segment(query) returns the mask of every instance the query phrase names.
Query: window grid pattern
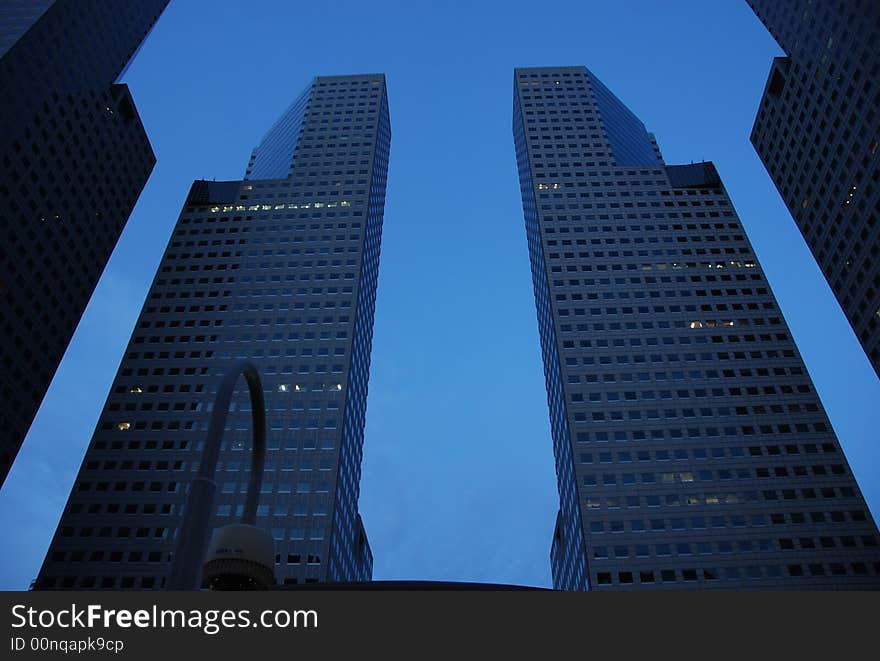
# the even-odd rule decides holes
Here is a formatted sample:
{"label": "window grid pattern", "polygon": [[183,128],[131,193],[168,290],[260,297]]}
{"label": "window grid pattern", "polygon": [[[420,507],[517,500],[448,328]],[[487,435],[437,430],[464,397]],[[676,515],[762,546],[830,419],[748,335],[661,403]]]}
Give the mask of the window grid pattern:
{"label": "window grid pattern", "polygon": [[[273,534],[278,583],[370,580],[373,560],[357,509],[370,350],[390,134],[384,75],[317,77],[290,178],[194,183],[151,287],[39,577],[38,589],[163,589],[189,482],[196,471],[217,386],[231,362],[245,358],[254,363],[261,375],[267,409],[267,449],[263,488],[257,511],[257,525]],[[232,401],[216,475],[217,489],[212,527],[232,523],[241,515],[250,471],[250,403],[245,382],[240,380]]]}
{"label": "window grid pattern", "polygon": [[[635,166],[618,164],[589,73],[582,67],[516,69],[514,127],[562,506],[550,551],[555,586],[564,589],[802,588],[807,589],[877,588],[880,577],[878,534],[765,277],[712,163],[677,166]],[[578,529],[564,519],[567,508],[579,512],[583,541],[569,537]],[[651,134],[642,131],[642,154],[655,147]],[[554,407],[563,407],[566,425],[554,423]],[[565,503],[572,489],[569,471],[574,473],[575,507]],[[581,549],[586,558],[573,562],[570,549]],[[587,566],[585,581],[572,567]],[[559,442],[557,430],[566,428],[568,437]]]}
{"label": "window grid pattern", "polygon": [[287,177],[294,165],[296,149],[313,90],[315,84],[310,84],[304,91],[289,107],[282,116],[263,138],[259,146],[254,149],[244,179],[281,179]]}
{"label": "window grid pattern", "polygon": [[127,85],[115,81],[168,2],[155,0],[109,7],[105,2],[60,0],[53,3],[13,4],[0,8],[0,90],[0,152],[3,160],[0,175],[0,234],[0,401],[0,481],[2,485],[122,230],[156,161]]}
{"label": "window grid pattern", "polygon": [[879,377],[880,369],[880,173],[880,4],[873,2],[846,2],[838,0],[817,3],[789,0],[769,2],[754,0],[749,3],[787,55],[774,59],[750,138]]}

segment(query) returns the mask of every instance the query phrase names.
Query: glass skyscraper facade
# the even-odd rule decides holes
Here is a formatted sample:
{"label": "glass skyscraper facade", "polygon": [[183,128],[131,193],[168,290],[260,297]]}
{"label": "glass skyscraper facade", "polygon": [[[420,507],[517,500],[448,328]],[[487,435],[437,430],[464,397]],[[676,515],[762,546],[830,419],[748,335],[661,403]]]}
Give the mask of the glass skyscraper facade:
{"label": "glass skyscraper facade", "polygon": [[3,160],[0,179],[0,369],[0,481],[2,485],[121,232],[156,162],[127,85],[116,82],[169,0],[126,0],[113,3],[99,0],[13,1],[0,6],[0,151]]}
{"label": "glass skyscraper facade", "polygon": [[774,59],[751,135],[751,141],[773,180],[871,362],[880,377],[880,157],[880,3],[869,0],[825,0],[813,3],[807,0],[749,0],[750,5],[786,54]]}
{"label": "glass skyscraper facade", "polygon": [[518,68],[514,74],[513,129],[532,273],[561,506],[550,551],[554,587],[562,589],[833,589],[880,588],[878,533],[759,263],[712,162],[666,166],[654,139],[635,115],[584,67]]}
{"label": "glass skyscraper facade", "polygon": [[[273,534],[277,582],[370,581],[373,556],[357,509],[374,313],[390,141],[390,119],[384,75],[316,77],[255,149],[243,181],[197,181],[193,184],[134,331],[38,579],[38,589],[162,589],[165,584],[189,481],[196,471],[214,397],[222,375],[237,359],[248,358],[260,371],[267,405],[267,455],[256,525]],[[250,470],[250,406],[244,379],[240,379],[226,427],[216,478],[218,487],[212,526],[233,523],[242,511]]]}

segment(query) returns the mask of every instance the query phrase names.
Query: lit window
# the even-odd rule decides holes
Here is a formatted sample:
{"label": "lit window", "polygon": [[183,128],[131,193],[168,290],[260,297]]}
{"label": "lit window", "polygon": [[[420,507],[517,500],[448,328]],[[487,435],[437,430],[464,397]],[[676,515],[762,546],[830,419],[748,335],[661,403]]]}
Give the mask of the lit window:
{"label": "lit window", "polygon": [[134,386],[130,388],[130,393],[137,394],[139,394],[143,392],[142,388],[139,386]]}
{"label": "lit window", "polygon": [[117,424],[117,429],[121,431],[128,430],[132,427],[130,422],[121,422]]}

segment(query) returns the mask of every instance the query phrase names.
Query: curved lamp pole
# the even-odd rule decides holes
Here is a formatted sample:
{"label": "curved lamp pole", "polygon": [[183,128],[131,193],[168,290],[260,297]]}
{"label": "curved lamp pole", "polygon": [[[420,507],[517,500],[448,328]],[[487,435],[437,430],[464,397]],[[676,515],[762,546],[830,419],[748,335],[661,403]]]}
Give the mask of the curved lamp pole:
{"label": "curved lamp pole", "polygon": [[195,590],[200,588],[201,568],[205,555],[209,530],[208,526],[213,506],[216,484],[214,477],[219,455],[221,441],[234,387],[239,375],[243,374],[249,388],[252,412],[253,446],[251,473],[241,523],[251,525],[255,523],[257,504],[260,493],[264,467],[266,427],[264,396],[259,375],[254,365],[247,361],[238,361],[224,376],[216,397],[202,454],[198,475],[191,483],[182,523],[178,535],[171,573],[167,590]]}

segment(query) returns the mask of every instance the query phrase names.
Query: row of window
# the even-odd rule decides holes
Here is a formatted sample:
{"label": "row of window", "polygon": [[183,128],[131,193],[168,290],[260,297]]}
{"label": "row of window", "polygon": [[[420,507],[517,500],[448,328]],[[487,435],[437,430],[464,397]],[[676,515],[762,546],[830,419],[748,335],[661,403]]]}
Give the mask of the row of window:
{"label": "row of window", "polygon": [[[681,400],[693,398],[718,398],[750,396],[765,398],[770,395],[793,395],[796,388],[792,385],[782,384],[769,386],[755,387],[704,388],[665,390],[614,391],[608,390],[588,391],[571,393],[570,397],[573,402],[611,402],[624,401],[643,402],[647,400]],[[811,401],[803,404],[803,410],[810,412],[819,412],[819,405],[810,397]],[[797,393],[810,393],[810,388],[805,385],[797,386]],[[569,380],[569,383],[578,383],[579,379]],[[788,406],[801,406],[799,403]],[[801,412],[799,408],[792,412]],[[783,412],[780,408],[774,412]]]}
{"label": "row of window", "polygon": [[779,550],[789,550],[842,547],[847,548],[858,548],[858,541],[865,548],[876,548],[878,544],[875,537],[867,535],[860,536],[844,535],[837,538],[828,536],[816,537],[780,538],[776,540],[776,546],[771,539],[758,539],[726,540],[691,542],[681,542],[651,545],[639,544],[634,546],[616,545],[611,547],[597,546],[592,547],[592,559],[601,560],[628,558],[663,557],[675,555],[696,555],[764,553]]}
{"label": "row of window", "polygon": [[[133,451],[140,455],[144,450],[180,451],[189,450],[200,451],[202,446],[202,440],[195,443],[185,440],[176,441],[172,440],[159,441],[155,440],[131,440],[127,442],[117,441],[95,440],[91,448],[96,451],[110,450],[115,451],[126,450]],[[266,444],[269,451],[284,449],[285,451],[292,450],[312,451],[318,448],[318,440],[312,433],[305,438],[299,439],[295,435],[282,440],[273,434],[267,438]],[[332,437],[320,439],[321,449],[332,450],[334,446],[334,441]],[[235,449],[233,442],[224,441],[220,448],[224,450],[230,448]]]}
{"label": "row of window", "polygon": [[167,538],[171,529],[166,527],[131,527],[125,526],[115,527],[105,526],[96,528],[90,526],[78,528],[71,526],[63,526],[60,531],[61,537],[93,537],[108,538],[112,537],[119,538],[151,538],[162,539]]}
{"label": "row of window", "polygon": [[[41,578],[38,582],[38,589],[51,589],[55,588],[70,589],[76,588],[81,589],[121,589],[125,590],[136,589],[152,590],[165,588],[166,576],[108,576],[98,577],[92,576],[78,577],[68,576],[64,577],[52,576]],[[303,579],[295,577],[287,577],[282,579],[284,584],[296,584],[301,581],[305,583],[318,583],[319,579],[315,577],[307,577]]]}
{"label": "row of window", "polygon": [[[821,444],[811,443],[799,444],[752,446],[747,447],[735,446],[704,448],[706,447],[644,450],[616,452],[612,457],[612,452],[598,452],[594,458],[594,453],[581,453],[581,462],[590,463],[596,460],[600,463],[624,463],[654,461],[664,462],[673,459],[679,461],[691,458],[700,460],[730,457],[743,457],[747,455],[753,457],[810,454],[824,453],[837,454],[838,450],[835,444],[827,442]],[[697,436],[716,437],[720,436],[720,429],[715,427],[706,429],[704,434],[700,434],[699,430],[695,430]],[[578,444],[590,442],[590,433],[578,433]],[[615,432],[615,440],[628,440],[627,431]],[[728,427],[723,429],[726,437],[735,436],[736,428]],[[608,433],[603,433],[602,439],[594,437],[598,441],[609,441]],[[636,439],[642,440],[647,437],[643,431]]]}
{"label": "row of window", "polygon": [[144,515],[175,515],[179,513],[178,505],[169,503],[132,503],[122,504],[118,502],[86,503],[81,501],[70,504],[69,513],[78,514],[85,512],[89,514],[99,514],[103,512],[107,514]]}
{"label": "row of window", "polygon": [[[599,535],[607,533],[616,534],[628,532],[640,533],[648,531],[657,531],[715,528],[731,528],[758,527],[768,525],[807,525],[807,512],[790,512],[788,513],[772,513],[768,516],[764,513],[751,514],[747,516],[742,514],[716,515],[705,517],[693,517],[687,521],[683,518],[658,518],[645,521],[641,519],[600,521],[594,520],[586,522],[589,533]],[[868,519],[864,511],[854,510],[846,512],[847,518],[843,518],[844,512],[838,511],[830,513],[832,521],[838,522],[849,521],[864,524]],[[839,492],[847,491],[848,497],[854,497],[854,489],[844,486]],[[823,492],[833,493],[835,489],[822,489]],[[679,528],[672,528],[674,522]]]}
{"label": "row of window", "polygon": [[[721,337],[730,342],[759,342],[764,346],[770,345],[774,342],[779,342],[787,345],[790,339],[787,333],[776,333],[772,335],[768,333],[764,333],[757,336],[750,334],[717,336],[705,334],[669,336],[659,337],[643,337],[582,339],[577,340],[577,348],[586,349],[595,347],[600,348],[616,348],[665,345],[675,345],[708,344],[710,338]],[[565,339],[562,344],[564,350],[575,349],[575,340]],[[765,394],[775,394],[774,389],[765,392]],[[707,321],[704,325],[711,328],[711,322]],[[688,326],[692,323],[696,326],[697,322],[685,322]]]}
{"label": "row of window", "polygon": [[[711,506],[781,500],[798,500],[799,496],[811,500],[818,498],[819,492],[814,488],[799,490],[794,489],[730,492],[699,493],[695,492],[685,493],[679,491],[663,494],[633,495],[622,496],[618,495],[607,495],[611,493],[621,493],[617,490],[601,489],[601,495],[590,494],[584,502],[587,509],[605,509],[612,510],[624,508],[631,510],[645,507],[650,508],[707,505]],[[826,488],[822,490],[822,498],[836,498],[838,493],[832,488]],[[841,497],[850,497],[854,490],[847,488],[840,489]],[[597,486],[593,480],[596,476],[590,476],[590,482],[584,486]],[[814,522],[817,513],[812,512]]]}
{"label": "row of window", "polygon": [[618,584],[623,585],[636,583],[649,584],[660,582],[709,582],[721,580],[742,580],[779,579],[787,577],[820,577],[827,576],[868,575],[871,571],[875,574],[880,573],[880,563],[869,564],[864,562],[819,564],[818,563],[781,565],[752,565],[744,567],[725,567],[720,569],[714,568],[650,570],[634,572],[629,571],[617,572],[615,582],[611,572],[597,572],[596,577],[596,585],[605,585]]}
{"label": "row of window", "polygon": [[[705,379],[755,377],[767,377],[771,376],[771,369],[764,367],[754,369],[750,368],[715,370],[690,370],[686,372],[678,370],[649,373],[645,372],[634,373],[626,371],[598,374],[594,373],[584,374],[582,377],[585,383],[620,383],[637,381],[641,382],[660,381],[679,381]],[[803,367],[796,365],[788,367],[777,366],[772,369],[772,376],[783,376],[787,375],[800,376],[804,374]],[[569,324],[560,324],[561,332],[572,332],[574,328]],[[593,330],[604,330],[604,324],[593,324]],[[582,332],[588,329],[578,324],[577,331]],[[622,330],[619,326],[614,329],[615,324],[610,324],[610,330]]]}
{"label": "row of window", "polygon": [[[812,488],[753,491],[702,493],[698,492],[684,493],[677,491],[672,493],[637,496],[601,495],[591,495],[585,499],[585,506],[589,509],[609,509],[673,506],[723,505],[753,502],[787,500],[816,500],[820,495],[824,499],[833,499],[839,496],[846,498],[852,497],[855,492],[851,487],[843,487],[838,491],[831,487],[819,489]],[[598,486],[596,474],[583,475],[583,484],[588,487]],[[635,474],[622,474],[623,486],[636,485]],[[603,487],[617,486],[617,482],[605,482],[603,477]],[[611,490],[603,488],[600,493],[622,493],[617,490]],[[655,482],[642,482],[642,484],[663,484]]]}
{"label": "row of window", "polygon": [[[680,224],[637,225],[597,226],[599,225],[575,226],[560,225],[560,223],[580,222],[584,220],[595,220],[595,216],[565,215],[560,216],[544,215],[541,224],[544,234],[567,233],[571,232],[578,233],[588,232],[608,234],[613,235],[603,239],[607,242],[636,243],[646,242],[651,243],[656,243],[660,240],[655,234],[669,231],[680,232],[686,230],[692,232],[700,231],[704,235],[709,235],[713,232],[727,231],[731,230],[742,231],[742,226],[738,223],[702,223],[698,224],[694,223]],[[629,232],[641,235],[630,239],[624,235]]]}
{"label": "row of window", "polygon": [[[139,551],[115,551],[93,550],[88,551],[82,550],[71,550],[67,551],[56,551],[51,554],[51,562],[61,563],[66,562],[103,562],[120,563],[124,561],[130,563],[162,563],[171,561],[170,553],[156,551],[145,552]],[[317,554],[288,553],[286,557],[285,565],[298,565],[302,564],[315,565],[321,565],[321,556]],[[275,554],[275,564],[282,564],[282,554]]]}
{"label": "row of window", "polygon": [[[630,271],[645,270],[663,270],[668,267],[659,267],[655,264],[637,264],[631,263],[624,265],[619,263],[605,264],[589,264],[570,264],[565,264],[565,272],[572,273],[580,271],[584,272],[599,271],[619,271],[626,270]],[[719,277],[721,281],[726,282],[751,280],[756,281],[764,281],[759,273],[746,274],[736,273],[717,276],[707,276],[705,280],[715,282],[715,277]],[[698,255],[721,255],[722,251],[714,248],[708,250],[702,248],[692,252]],[[553,265],[550,270],[553,274],[562,273],[564,268],[560,265]],[[683,249],[682,255],[691,255],[692,251]],[[724,254],[734,254],[733,249],[725,249]],[[681,276],[677,276],[676,282],[687,282]],[[752,262],[752,265],[745,268],[757,268],[756,264]],[[661,283],[670,281],[661,278]],[[723,264],[714,268],[723,268]],[[651,282],[647,277],[645,282]]]}
{"label": "row of window", "polygon": [[[230,327],[248,327],[282,325],[287,325],[288,321],[288,317],[263,317],[258,320],[256,317],[249,317],[229,316],[226,320],[225,326]],[[344,355],[344,347],[338,347],[334,350],[337,355]],[[327,348],[320,348],[319,351],[324,352],[330,350]],[[352,292],[344,290],[343,294],[351,294]],[[295,355],[295,349],[293,353],[287,352],[286,355]],[[301,351],[311,351],[311,348],[305,348]],[[332,288],[334,294],[340,293],[334,290],[337,288]],[[288,304],[285,309],[290,309]],[[351,289],[347,287],[343,289]],[[322,355],[327,355],[323,352]]]}
{"label": "row of window", "polygon": [[730,360],[795,358],[796,354],[793,349],[784,349],[780,351],[775,349],[769,349],[765,351],[752,350],[747,353],[741,351],[714,353],[694,353],[640,354],[622,353],[613,355],[583,356],[579,359],[568,355],[565,360],[565,367],[576,367],[580,365],[604,365],[619,364],[623,365],[632,363],[637,364],[652,364],[675,363],[705,361],[714,363],[719,360]]}
{"label": "row of window", "polygon": [[[138,431],[191,430],[197,427],[195,421],[189,420],[159,420],[153,419],[148,426],[146,421],[142,420],[132,421],[128,420],[115,422],[110,420],[102,423],[101,430],[106,431],[114,430],[121,432]],[[269,428],[271,432],[284,430],[293,431],[304,429],[313,430],[323,429],[328,430],[334,430],[338,428],[339,421],[335,418],[327,418],[322,421],[316,418],[304,418],[288,416],[282,421],[274,417]],[[242,423],[241,430],[250,428]]]}
{"label": "row of window", "polygon": [[[755,478],[823,476],[847,474],[846,467],[841,464],[820,465],[807,466],[785,466],[749,468],[728,468],[713,470],[703,469],[692,471],[653,473],[627,473],[620,476],[624,484],[649,483],[679,483],[710,482],[736,480],[750,480]],[[602,474],[603,485],[617,485],[617,474]],[[580,453],[580,464],[594,464],[592,453]]]}
{"label": "row of window", "polygon": [[114,482],[106,481],[90,482],[92,481],[82,480],[77,483],[77,491],[82,492],[87,492],[91,491],[102,492],[112,491],[117,492],[129,491],[136,492],[158,492],[177,493],[180,488],[180,483],[175,481],[166,482],[158,481],[141,481],[127,482],[123,480],[118,480]]}

